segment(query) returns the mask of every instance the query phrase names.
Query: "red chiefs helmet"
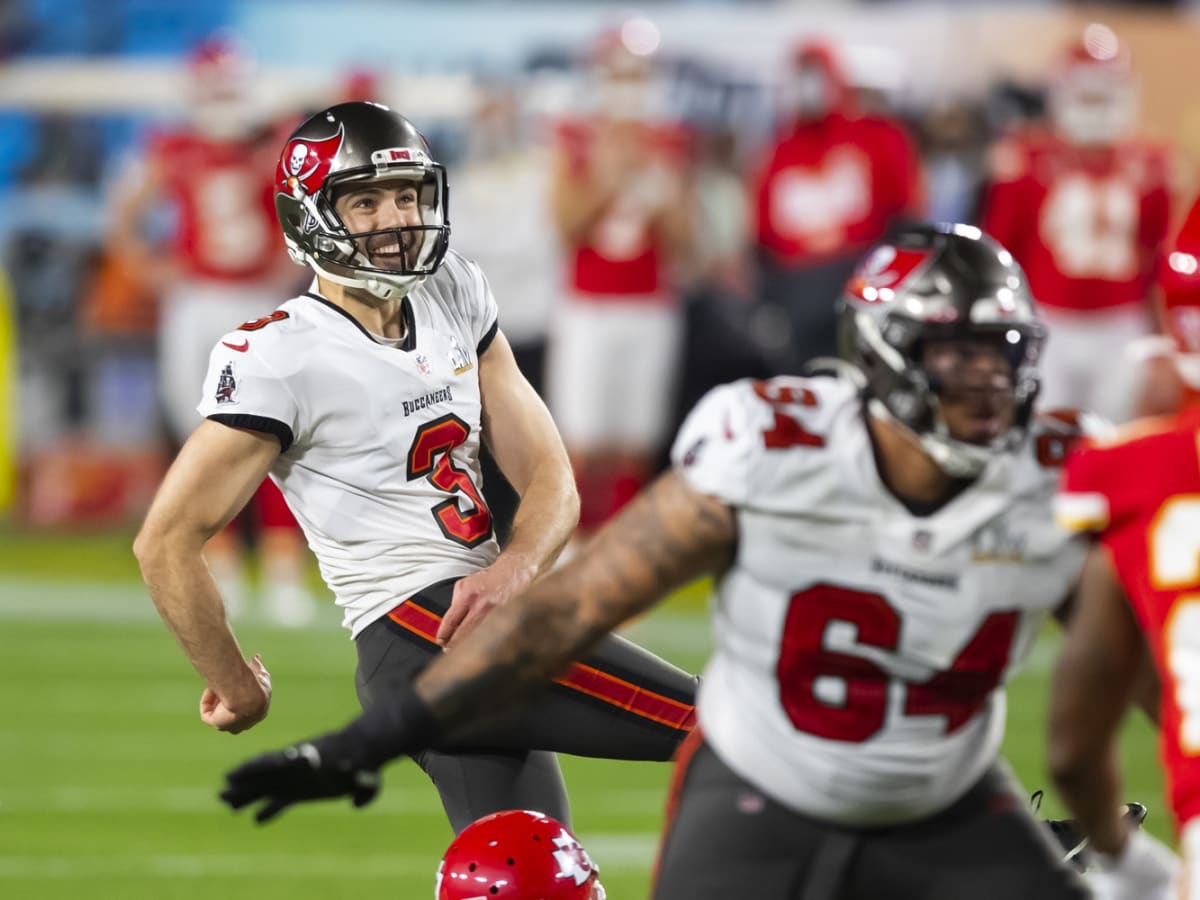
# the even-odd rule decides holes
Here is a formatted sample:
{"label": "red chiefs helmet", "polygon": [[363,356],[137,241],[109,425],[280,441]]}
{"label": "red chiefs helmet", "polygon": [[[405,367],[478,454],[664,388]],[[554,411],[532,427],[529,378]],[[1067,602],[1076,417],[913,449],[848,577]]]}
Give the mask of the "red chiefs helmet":
{"label": "red chiefs helmet", "polygon": [[252,130],[255,124],[253,93],[254,65],[249,54],[235,36],[226,32],[219,32],[201,42],[192,50],[187,63],[190,102],[193,121],[198,131],[214,139],[237,139]]}
{"label": "red chiefs helmet", "polygon": [[1165,254],[1159,269],[1158,279],[1161,295],[1163,328],[1174,344],[1173,360],[1180,378],[1193,392],[1200,391],[1200,201],[1191,208],[1183,226]]}
{"label": "red chiefs helmet", "polygon": [[1138,114],[1137,89],[1127,49],[1112,30],[1105,25],[1094,23],[1087,26],[1079,40],[1069,45],[1051,78],[1048,94],[1049,113],[1056,130],[1070,142],[1085,145],[1110,145],[1133,131]]}
{"label": "red chiefs helmet", "polygon": [[439,866],[434,900],[601,900],[605,900],[605,892],[598,878],[598,869],[573,834],[558,821],[538,812],[511,809],[480,818],[462,832],[449,846]]}
{"label": "red chiefs helmet", "polygon": [[590,44],[586,57],[591,77],[588,92],[596,113],[617,120],[644,120],[657,118],[662,114],[665,102],[658,72],[658,54],[661,41],[660,31],[653,21],[640,15],[624,20],[619,26],[604,30]]}

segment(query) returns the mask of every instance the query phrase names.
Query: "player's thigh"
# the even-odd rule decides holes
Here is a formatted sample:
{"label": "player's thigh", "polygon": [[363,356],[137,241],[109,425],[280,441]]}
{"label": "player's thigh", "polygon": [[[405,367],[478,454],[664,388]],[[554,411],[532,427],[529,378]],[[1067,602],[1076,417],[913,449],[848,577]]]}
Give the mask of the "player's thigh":
{"label": "player's thigh", "polygon": [[1102,330],[1093,343],[1093,356],[1097,361],[1092,395],[1084,408],[1097,413],[1113,422],[1123,422],[1132,418],[1139,385],[1136,356],[1131,350],[1148,332],[1149,324],[1140,307],[1108,314],[1101,321]]}
{"label": "player's thigh", "polygon": [[597,397],[602,395],[607,381],[603,368],[603,347],[596,330],[596,304],[568,299],[556,312],[548,338],[546,361],[546,397],[549,408],[568,447],[591,446],[603,439],[602,425],[594,406]]}
{"label": "player's thigh", "polygon": [[1183,825],[1180,836],[1180,852],[1182,864],[1177,891],[1178,900],[1200,900],[1200,818],[1195,818]]}
{"label": "player's thigh", "polygon": [[619,447],[651,453],[663,442],[672,419],[676,389],[681,374],[684,321],[681,311],[672,304],[648,300],[639,304],[625,304],[613,309],[609,326],[612,333],[610,343],[615,348],[613,390],[606,402],[612,407],[610,436]]}
{"label": "player's thigh", "polygon": [[585,659],[572,667],[503,726],[512,729],[530,746],[589,757],[667,762],[694,727],[697,678],[618,635],[609,635]]}
{"label": "player's thigh", "polygon": [[1093,367],[1092,354],[1089,345],[1091,334],[1084,318],[1077,314],[1045,312],[1047,338],[1039,362],[1041,382],[1038,404],[1041,409],[1085,408],[1090,395],[1089,376]]}
{"label": "player's thigh", "polygon": [[496,716],[483,718],[460,730],[438,749],[450,750],[484,748],[548,750],[586,757],[640,761],[669,761],[694,726],[696,678],[619,636],[609,636],[586,658],[516,708]]}
{"label": "player's thigh", "polygon": [[934,900],[938,898],[977,897],[992,900],[1085,900],[1089,895],[1078,877],[1062,859],[1062,852],[1045,827],[1034,820],[1024,799],[1013,792],[1008,778],[994,769],[950,809],[922,822],[874,833],[863,840],[842,900],[872,900],[883,895],[900,900]]}
{"label": "player's thigh", "polygon": [[[754,898],[758,900],[792,900],[813,895],[807,882],[830,870],[835,875],[846,862],[854,841],[851,835],[802,817],[777,803],[731,771],[707,746],[702,745],[691,757],[680,777],[675,810],[664,835],[652,897],[656,900],[729,900],[733,898]],[[835,900],[836,894],[828,893],[819,900]]]}

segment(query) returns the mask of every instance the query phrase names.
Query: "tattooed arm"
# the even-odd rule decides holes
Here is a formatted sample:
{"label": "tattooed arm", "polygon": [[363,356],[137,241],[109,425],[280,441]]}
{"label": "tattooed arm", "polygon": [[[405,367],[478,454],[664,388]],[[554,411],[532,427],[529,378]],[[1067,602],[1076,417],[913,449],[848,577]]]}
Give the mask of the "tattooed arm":
{"label": "tattooed arm", "polygon": [[379,787],[377,768],[391,758],[423,749],[471,721],[477,714],[498,712],[546,682],[616,626],[657,603],[667,592],[704,572],[721,571],[732,562],[737,536],[734,510],[720,500],[693,490],[676,472],[669,472],[640,494],[569,563],[489,614],[487,628],[476,628],[420,673],[411,692],[399,692],[391,703],[376,705],[345,728],[253,759],[229,772],[220,798],[236,810],[263,800],[254,818],[263,823],[296,802],[349,795],[356,807],[371,802]]}
{"label": "tattooed arm", "polygon": [[585,548],[565,566],[540,580],[524,596],[492,612],[486,629],[479,629],[421,673],[416,682],[416,693],[445,730],[525,694],[559,672],[617,626],[660,601],[671,590],[705,572],[725,569],[731,561],[737,537],[734,511],[721,500],[696,492],[677,473],[668,471],[603,528]]}

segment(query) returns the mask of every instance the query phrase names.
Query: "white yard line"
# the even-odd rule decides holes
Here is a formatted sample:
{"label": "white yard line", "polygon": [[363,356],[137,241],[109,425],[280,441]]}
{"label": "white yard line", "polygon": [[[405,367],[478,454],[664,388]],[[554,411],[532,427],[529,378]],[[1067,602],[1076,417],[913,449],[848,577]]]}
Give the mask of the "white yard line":
{"label": "white yard line", "polygon": [[[373,854],[355,856],[353,865],[348,867],[345,855],[298,855],[255,853],[241,854],[105,854],[101,856],[54,856],[0,855],[0,879],[86,880],[93,883],[99,879],[129,877],[197,878],[328,877],[340,879],[372,879],[428,873],[432,888],[433,868],[428,855],[389,851],[387,855]],[[590,852],[607,870],[642,871],[650,868],[657,850],[658,835],[654,833],[600,833],[580,834]]]}

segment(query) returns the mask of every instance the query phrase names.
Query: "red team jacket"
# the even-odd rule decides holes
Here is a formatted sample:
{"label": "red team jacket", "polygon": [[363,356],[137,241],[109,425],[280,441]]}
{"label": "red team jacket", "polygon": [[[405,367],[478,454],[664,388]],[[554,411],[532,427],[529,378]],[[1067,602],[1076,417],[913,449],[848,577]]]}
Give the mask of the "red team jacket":
{"label": "red team jacket", "polygon": [[1010,251],[1026,272],[1035,298],[1045,307],[1074,311],[1113,308],[1146,301],[1154,280],[1157,258],[1168,230],[1170,210],[1169,163],[1164,148],[1133,141],[1109,147],[1080,149],[1047,132],[1034,130],[1002,140],[993,150],[991,183],[985,197],[981,227]]}
{"label": "red team jacket", "polygon": [[757,242],[783,266],[804,266],[854,252],[882,237],[891,221],[916,204],[919,193],[917,154],[902,126],[883,118],[836,110],[818,120],[798,122],[779,137],[752,182],[751,193]]}
{"label": "red team jacket", "polygon": [[1128,428],[1125,440],[1105,446],[1082,447],[1068,460],[1063,477],[1063,501],[1059,516],[1068,527],[1093,529],[1109,553],[1150,648],[1161,684],[1160,715],[1160,751],[1167,778],[1168,794],[1179,826],[1200,813],[1200,409],[1193,408],[1174,417],[1145,420]]}
{"label": "red team jacket", "polygon": [[[566,249],[568,282],[576,296],[594,301],[654,298],[670,299],[667,250],[661,238],[652,227],[647,212],[639,206],[635,190],[620,197],[592,228],[586,239]],[[560,123],[557,134],[560,150],[565,156],[571,175],[582,180],[587,178],[598,126],[625,129],[628,140],[637,144],[648,166],[658,166],[677,171],[688,164],[689,136],[683,128],[666,123],[622,122],[604,126],[594,121],[577,120]]]}

